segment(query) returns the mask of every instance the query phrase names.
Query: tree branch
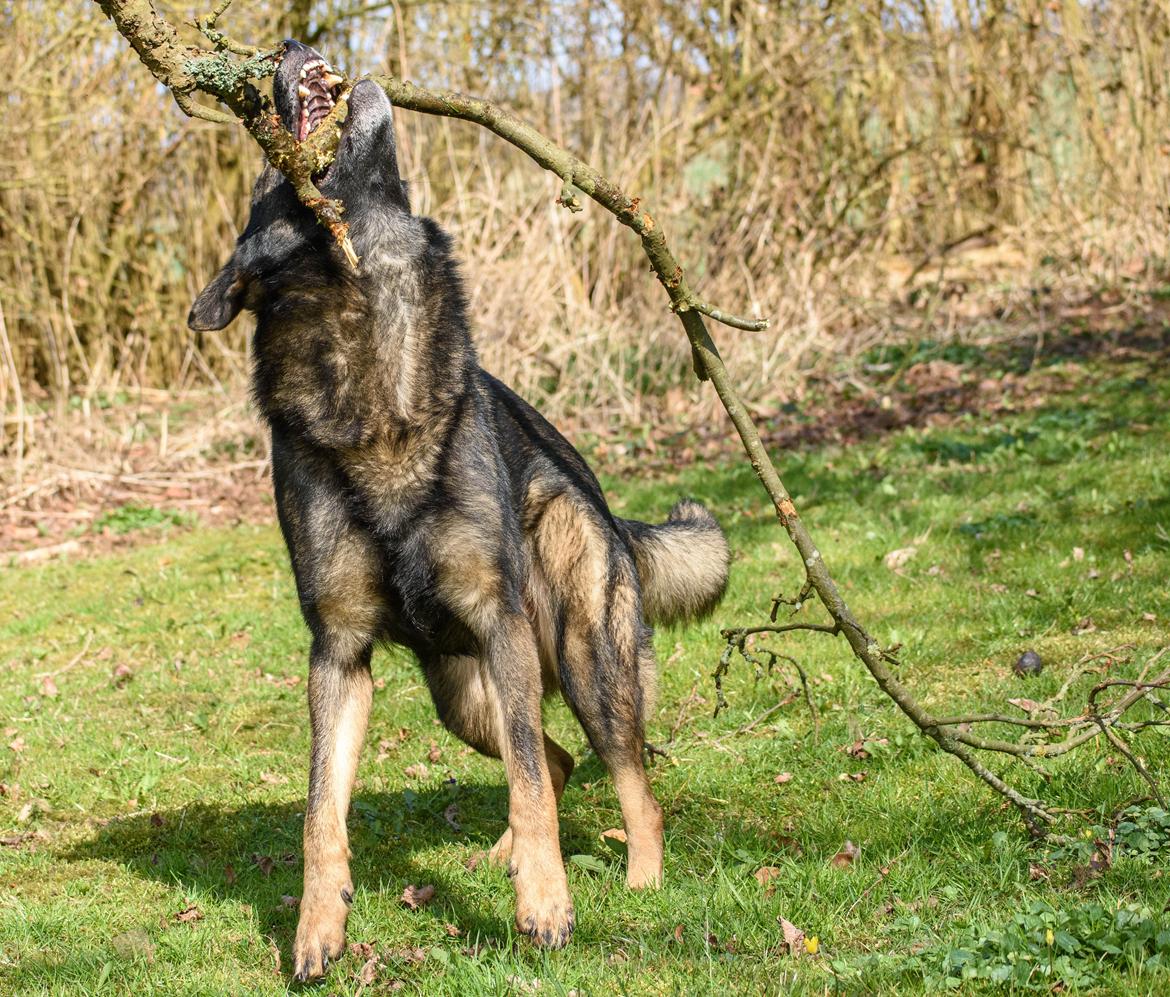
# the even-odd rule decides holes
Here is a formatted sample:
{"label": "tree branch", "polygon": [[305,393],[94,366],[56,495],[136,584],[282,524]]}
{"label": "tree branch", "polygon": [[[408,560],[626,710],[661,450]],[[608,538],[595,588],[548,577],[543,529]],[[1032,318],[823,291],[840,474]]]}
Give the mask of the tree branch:
{"label": "tree branch", "polygon": [[[804,562],[805,579],[797,607],[814,592],[832,620],[832,624],[792,624],[725,631],[728,642],[715,673],[719,705],[724,703],[719,681],[736,649],[753,661],[745,649],[746,637],[759,633],[780,634],[803,630],[843,637],[878,685],[920,731],[1018,809],[1026,825],[1035,834],[1045,833],[1054,816],[1042,803],[1018,792],[980,762],[974,750],[1008,753],[1021,758],[1052,757],[1115,727],[1121,714],[1164,680],[1136,686],[1105,714],[1084,717],[1099,729],[1074,735],[1057,745],[1024,745],[980,737],[954,728],[970,723],[995,721],[996,715],[939,720],[918,703],[887,666],[894,661],[893,649],[883,649],[852,613],[781,480],[703,320],[704,315],[738,329],[766,329],[767,320],[738,318],[705,302],[694,292],[665,238],[661,225],[642,205],[594,167],[560,147],[512,113],[484,100],[451,91],[430,90],[392,77],[374,77],[397,107],[466,120],[489,129],[565,181],[559,203],[579,211],[578,191],[589,196],[637,234],[656,277],[662,285],[690,343],[696,376],[711,382],[729,416],[756,475],[772,501],[779,521]],[[356,266],[340,203],[324,198],[311,179],[334,159],[337,143],[337,128],[347,111],[343,93],[330,118],[298,145],[251,82],[272,75],[282,55],[239,43],[219,31],[215,22],[231,0],[222,0],[211,14],[195,22],[216,51],[184,46],[173,27],[156,13],[149,0],[96,0],[157,79],[170,88],[183,111],[221,124],[229,115],[195,104],[190,95],[197,90],[219,99],[253,136],[271,163],[291,181],[299,197],[332,232]],[[783,600],[775,599],[772,622]]]}
{"label": "tree branch", "polygon": [[218,111],[196,105],[191,96],[197,90],[219,99],[257,141],[270,163],[290,180],[300,200],[309,207],[333,235],[354,267],[357,262],[343,217],[344,207],[339,201],[324,198],[311,179],[332,162],[337,146],[337,130],[347,111],[344,92],[328,116],[301,144],[283,127],[271,104],[252,83],[273,75],[283,54],[282,49],[268,51],[234,42],[215,28],[217,20],[230,1],[222,0],[213,12],[195,23],[218,47],[217,52],[183,44],[175,28],[157,13],[150,0],[95,0],[157,79],[170,89],[182,111],[220,124],[232,119]]}

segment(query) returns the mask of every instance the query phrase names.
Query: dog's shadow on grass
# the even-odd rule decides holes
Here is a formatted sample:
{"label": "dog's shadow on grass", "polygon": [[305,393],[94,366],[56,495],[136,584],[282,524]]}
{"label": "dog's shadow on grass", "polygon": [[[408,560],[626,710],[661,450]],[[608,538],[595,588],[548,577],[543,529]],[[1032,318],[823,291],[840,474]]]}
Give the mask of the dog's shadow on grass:
{"label": "dog's shadow on grass", "polygon": [[[177,808],[112,820],[89,839],[75,843],[59,857],[72,861],[100,860],[117,862],[136,875],[179,888],[196,904],[201,897],[249,904],[264,934],[278,945],[285,961],[289,955],[297,919],[296,900],[302,889],[302,855],[303,801],[250,803],[235,807],[221,803],[193,802]],[[419,917],[437,920],[440,934],[446,921],[456,923],[465,937],[507,943],[512,934],[510,923],[475,899],[483,891],[467,889],[466,876],[499,878],[498,888],[511,891],[505,873],[482,861],[468,874],[452,864],[450,848],[455,845],[460,864],[489,849],[506,825],[507,793],[506,785],[450,782],[392,793],[358,792],[352,802],[349,820],[352,876],[357,890],[392,892],[395,900],[407,884],[436,886],[436,902],[417,911]],[[566,854],[588,836],[572,819],[561,818],[561,840]]]}
{"label": "dog's shadow on grass", "polygon": [[[397,903],[406,885],[435,885],[435,901],[415,912],[416,937],[445,938],[447,924],[455,924],[469,945],[506,948],[518,942],[512,923],[511,885],[505,872],[481,861],[468,871],[467,861],[486,852],[506,826],[508,792],[502,777],[499,782],[447,782],[389,792],[359,791],[352,801],[349,822],[352,873],[359,909],[375,892],[381,905]],[[187,901],[203,908],[220,900],[249,907],[261,933],[277,945],[287,974],[297,919],[296,900],[302,889],[303,802],[297,799],[282,802],[250,802],[235,806],[222,802],[200,802],[116,819],[58,854],[64,861],[113,861],[134,875],[182,892],[165,918],[176,922]],[[599,824],[578,796],[583,785],[606,779],[605,767],[589,752],[578,765],[561,809],[560,840],[564,857],[587,852],[608,863],[613,857],[598,839]],[[729,847],[767,848],[765,835],[735,819],[718,822]],[[372,941],[381,948],[395,939],[358,937],[351,919],[350,942]],[[509,903],[493,902],[503,894]]]}

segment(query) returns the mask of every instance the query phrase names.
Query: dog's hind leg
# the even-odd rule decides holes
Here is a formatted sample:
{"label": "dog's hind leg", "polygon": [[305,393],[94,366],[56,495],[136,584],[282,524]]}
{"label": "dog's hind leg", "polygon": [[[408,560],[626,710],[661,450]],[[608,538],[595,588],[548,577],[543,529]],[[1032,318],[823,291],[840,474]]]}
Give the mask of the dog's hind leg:
{"label": "dog's hind leg", "polygon": [[518,613],[502,619],[486,642],[484,674],[497,705],[501,752],[509,788],[509,827],[512,839],[509,869],[516,891],[516,924],[521,931],[543,946],[558,948],[569,942],[574,924],[574,912],[559,844],[557,801],[545,750],[541,720],[542,686],[535,639],[529,621]]}
{"label": "dog's hind leg", "polygon": [[543,575],[563,614],[558,643],[558,675],[561,692],[582,725],[593,748],[612,775],[621,806],[628,845],[627,884],[635,889],[661,884],[663,859],[662,812],[652,793],[642,760],[644,722],[655,692],[656,674],[649,632],[643,622],[636,569],[630,554],[592,513],[565,495],[548,502],[533,533]]}
{"label": "dog's hind leg", "polygon": [[[441,656],[424,662],[424,670],[439,717],[449,731],[482,754],[494,758],[502,757],[500,733],[498,726],[500,710],[490,683],[484,681],[480,659],[470,656]],[[545,732],[543,738],[545,755],[555,797],[558,805],[574,766],[573,757]],[[506,865],[510,860],[512,848],[512,832],[508,827],[489,851],[488,858],[494,863]]]}
{"label": "dog's hind leg", "polygon": [[612,776],[621,808],[628,849],[627,884],[635,889],[661,885],[663,870],[663,822],[661,808],[655,799],[643,765],[644,725],[644,693],[637,676],[640,668],[653,668],[653,657],[648,648],[638,648],[631,655],[628,642],[615,641],[595,622],[578,617],[567,624],[562,657],[562,689],[596,752]]}
{"label": "dog's hind leg", "polygon": [[509,869],[516,892],[516,923],[519,930],[541,945],[562,947],[571,937],[575,917],[559,844],[556,795],[542,735],[542,672],[533,625],[521,610],[519,584],[501,571],[500,536],[494,533],[490,506],[475,521],[462,514],[450,514],[436,525],[442,545],[436,550],[437,594],[477,638],[487,703],[494,705],[499,752],[504,763],[509,789],[509,827],[513,835]]}
{"label": "dog's hind leg", "polygon": [[[559,805],[565,787],[574,768],[574,761],[571,755],[545,732],[543,736],[545,754],[556,800]],[[510,862],[513,848],[513,835],[511,827],[507,827],[488,853],[488,860],[494,864],[507,866]]]}

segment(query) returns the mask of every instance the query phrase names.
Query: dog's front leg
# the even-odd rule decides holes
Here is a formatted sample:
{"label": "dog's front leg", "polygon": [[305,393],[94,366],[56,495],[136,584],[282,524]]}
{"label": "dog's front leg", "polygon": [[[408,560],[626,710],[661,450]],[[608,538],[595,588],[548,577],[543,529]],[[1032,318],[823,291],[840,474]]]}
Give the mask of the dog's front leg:
{"label": "dog's front leg", "polygon": [[345,947],[345,926],[354,891],[350,875],[346,819],[360,751],[365,736],[372,697],[369,646],[355,654],[339,643],[317,638],[312,648],[308,689],[312,740],[308,799],[304,828],[304,885],[294,949],[294,973],[301,982],[324,974],[329,962],[341,956]]}
{"label": "dog's front leg", "polygon": [[519,614],[504,616],[486,640],[484,659],[487,680],[493,684],[499,712],[500,745],[509,787],[509,826],[512,836],[510,870],[516,893],[516,922],[519,929],[541,945],[560,947],[567,943],[573,931],[574,913],[559,844],[557,802],[545,752],[541,716],[541,674],[534,634],[528,620]]}

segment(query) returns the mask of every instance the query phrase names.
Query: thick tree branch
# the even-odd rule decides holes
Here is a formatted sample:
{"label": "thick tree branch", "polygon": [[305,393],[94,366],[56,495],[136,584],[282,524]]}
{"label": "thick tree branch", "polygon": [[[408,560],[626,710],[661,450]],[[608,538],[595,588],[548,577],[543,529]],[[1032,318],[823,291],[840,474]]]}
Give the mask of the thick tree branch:
{"label": "thick tree branch", "polygon": [[216,22],[230,1],[220,3],[211,14],[195,23],[219,50],[213,51],[183,44],[175,28],[160,15],[149,0],[95,0],[155,77],[170,89],[183,112],[219,123],[230,119],[221,112],[195,104],[192,94],[198,90],[221,101],[257,141],[270,163],[287,177],[301,199],[336,238],[352,265],[357,263],[343,218],[344,205],[323,196],[311,179],[333,161],[337,143],[337,128],[344,119],[347,109],[343,95],[328,116],[303,143],[298,143],[280,122],[269,99],[262,97],[252,82],[273,75],[283,54],[281,49],[268,51],[234,42],[216,28]]}

